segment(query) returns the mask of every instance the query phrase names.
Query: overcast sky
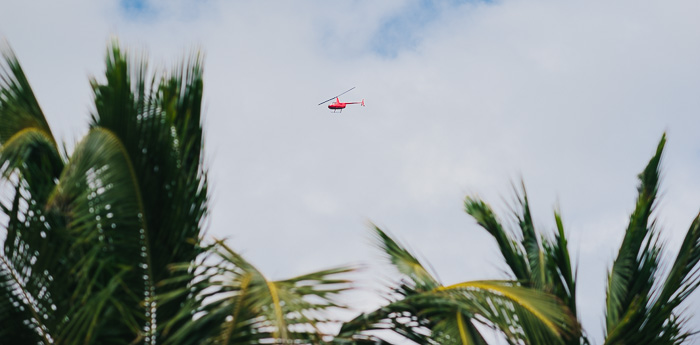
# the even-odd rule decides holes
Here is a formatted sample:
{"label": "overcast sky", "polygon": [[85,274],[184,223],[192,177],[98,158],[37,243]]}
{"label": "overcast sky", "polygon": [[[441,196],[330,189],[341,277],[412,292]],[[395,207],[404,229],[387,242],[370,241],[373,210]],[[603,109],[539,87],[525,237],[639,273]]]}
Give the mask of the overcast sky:
{"label": "overcast sky", "polygon": [[[282,278],[340,264],[376,262],[381,258],[371,244],[370,221],[386,229],[432,265],[445,285],[467,280],[506,278],[495,242],[462,211],[465,195],[480,195],[506,217],[505,200],[512,200],[511,182],[525,179],[537,224],[543,233],[554,230],[552,208],[560,207],[570,239],[570,249],[579,264],[579,310],[588,333],[598,344],[602,338],[605,281],[635,202],[637,175],[649,160],[664,130],[669,138],[663,165],[662,201],[657,213],[669,251],[673,255],[700,206],[700,3],[696,0],[643,1],[635,0],[369,1],[240,1],[228,0],[22,1],[0,0],[0,32],[14,49],[57,136],[71,144],[86,133],[91,97],[88,76],[102,74],[105,49],[112,36],[133,50],[148,53],[154,66],[170,66],[193,48],[205,52],[206,148],[213,189],[209,234],[229,238],[231,244],[272,278]],[[341,101],[365,100],[367,107],[351,106],[338,115],[316,104],[354,86]],[[370,298],[356,303],[361,310],[375,306]],[[370,269],[360,279],[374,280]],[[700,308],[698,293],[691,308]],[[700,314],[691,323],[700,328]]]}

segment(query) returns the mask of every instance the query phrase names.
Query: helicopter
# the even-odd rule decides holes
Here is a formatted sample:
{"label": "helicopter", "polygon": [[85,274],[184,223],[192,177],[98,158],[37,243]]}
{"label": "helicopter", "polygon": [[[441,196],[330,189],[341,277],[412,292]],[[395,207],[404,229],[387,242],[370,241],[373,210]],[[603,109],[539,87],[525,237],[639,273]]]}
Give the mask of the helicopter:
{"label": "helicopter", "polygon": [[339,101],[339,97],[352,90],[356,88],[354,87],[340,94],[320,103],[317,105],[321,105],[335,99],[335,101],[329,105],[328,106],[329,109],[333,110],[334,113],[339,111],[340,113],[349,104],[361,104],[361,106],[365,106],[364,100],[363,98],[361,102],[341,102]]}

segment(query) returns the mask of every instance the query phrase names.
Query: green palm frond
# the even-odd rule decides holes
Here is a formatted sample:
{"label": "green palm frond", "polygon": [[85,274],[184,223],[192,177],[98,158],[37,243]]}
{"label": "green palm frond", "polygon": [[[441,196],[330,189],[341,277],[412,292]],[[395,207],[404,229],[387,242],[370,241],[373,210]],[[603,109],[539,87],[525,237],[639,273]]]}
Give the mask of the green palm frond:
{"label": "green palm frond", "polygon": [[695,218],[690,227],[682,244],[676,259],[671,269],[659,299],[661,301],[668,301],[675,298],[685,299],[697,286],[699,278],[697,274],[698,268],[697,264],[700,262],[700,215]]}
{"label": "green palm frond", "polygon": [[[3,121],[3,125],[0,129],[0,142],[5,143],[18,133],[29,128],[35,128],[46,133],[48,137],[53,138],[51,131],[36,98],[33,93],[26,77],[14,53],[9,47],[4,46],[0,48],[4,62],[0,66],[0,111]],[[57,146],[53,140],[54,146]]]}
{"label": "green palm frond", "polygon": [[[110,314],[114,319],[109,324],[111,333],[109,337],[132,341],[140,331],[142,322],[149,329],[152,322],[144,317],[146,310],[150,310],[152,298],[148,280],[152,275],[149,269],[149,254],[145,245],[146,224],[143,220],[143,207],[133,168],[119,139],[111,131],[101,128],[91,130],[77,146],[48,202],[49,209],[64,214],[66,218],[66,228],[73,244],[68,255],[76,260],[71,271],[77,281],[73,298],[81,301],[80,306],[71,308],[71,317],[63,329],[61,339],[92,338],[92,333],[99,338],[100,334],[94,328],[101,325],[93,318],[101,315],[104,320],[106,307],[115,308],[116,312]],[[147,306],[138,307],[145,298]],[[120,324],[123,330],[117,332]]]}
{"label": "green palm frond", "polygon": [[[700,260],[700,220],[695,219],[665,280],[661,277],[660,262],[663,252],[655,222],[652,217],[659,187],[659,170],[665,139],[665,134],[657,147],[655,154],[639,177],[638,198],[617,257],[613,264],[608,280],[606,304],[606,344],[680,344],[692,334],[685,329],[688,318],[678,308],[689,295],[695,291],[700,283],[697,264]],[[515,211],[515,218],[520,227],[517,231],[505,232],[491,209],[482,200],[468,197],[465,202],[466,210],[477,222],[494,236],[505,260],[521,283],[555,295],[576,314],[576,275],[572,265],[562,220],[558,210],[554,214],[556,229],[553,239],[547,236],[538,237],[533,224],[526,192],[523,186],[522,194],[516,192],[520,210]],[[567,340],[567,344],[588,344],[588,338],[581,332]],[[516,242],[519,234],[522,242]]]}
{"label": "green palm frond", "polygon": [[320,343],[326,333],[321,328],[328,322],[333,321],[328,311],[342,306],[336,302],[336,296],[350,287],[350,281],[338,277],[353,271],[348,268],[329,269],[284,280],[271,281],[252,265],[221,241],[208,248],[209,255],[196,265],[183,264],[174,266],[175,271],[181,273],[185,281],[195,281],[194,285],[162,297],[162,303],[167,304],[179,294],[187,295],[189,303],[179,317],[189,320],[180,328],[175,327],[181,320],[174,320],[164,326],[163,332],[171,335],[165,344],[199,344],[204,338],[204,344],[257,344],[261,343],[290,344]]}
{"label": "green palm frond", "polygon": [[[554,213],[556,231],[553,238],[540,235],[536,232],[525,187],[523,183],[521,191],[515,191],[518,208],[513,212],[515,221],[518,225],[517,230],[506,231],[498,220],[490,207],[483,201],[475,197],[467,197],[465,201],[465,210],[471,216],[496,239],[503,257],[520,283],[524,285],[555,296],[568,307],[572,314],[576,316],[576,284],[568,249],[568,244],[559,211]],[[581,333],[580,327],[575,327],[578,333],[567,338],[567,343],[571,344],[588,343],[587,338]],[[540,337],[536,333],[530,337]],[[515,238],[521,238],[520,243]]]}
{"label": "green palm frond", "polygon": [[547,260],[547,278],[553,294],[560,298],[564,302],[575,316],[577,311],[576,300],[576,275],[573,270],[568,248],[568,242],[565,233],[561,216],[559,211],[555,211],[554,215],[557,231],[553,242],[544,241],[544,249]]}
{"label": "green palm frond", "polygon": [[[193,261],[201,252],[196,243],[202,235],[203,222],[207,212],[208,192],[206,174],[202,162],[202,149],[201,104],[203,89],[201,56],[195,53],[170,73],[156,74],[148,80],[148,65],[142,61],[130,61],[125,53],[115,43],[108,52],[105,82],[92,81],[95,98],[95,110],[91,127],[108,129],[119,139],[134,170],[135,184],[141,197],[141,214],[143,218],[147,265],[149,272],[147,289],[151,295],[166,293],[186,286],[187,282],[155,285],[170,276],[169,265],[173,263]],[[177,314],[184,299],[157,308],[159,313],[152,313],[150,323],[155,324],[166,321],[169,316]]]}
{"label": "green palm frond", "polygon": [[43,113],[32,91],[28,81],[16,57],[9,47],[1,46],[0,51],[4,59],[0,64],[0,130],[0,173],[7,178],[12,172],[21,173],[28,185],[28,189],[38,201],[43,201],[53,186],[53,179],[59,175],[63,165],[56,142]]}
{"label": "green palm frond", "polygon": [[490,206],[480,199],[471,197],[465,199],[465,211],[474,218],[478,224],[490,233],[496,240],[500,250],[506,262],[511,269],[516,279],[524,281],[529,281],[531,274],[527,256],[524,250],[512,235],[506,232]]}
{"label": "green palm frond", "polygon": [[379,246],[397,270],[410,280],[412,287],[419,291],[429,291],[441,285],[411,253],[400,245],[379,228],[374,225],[374,233],[377,239]]}
{"label": "green palm frond", "polygon": [[39,338],[42,343],[48,343],[56,337],[55,328],[62,320],[65,302],[70,295],[70,285],[61,290],[51,288],[60,281],[66,283],[69,264],[62,260],[68,245],[65,234],[56,226],[61,224],[59,219],[35,202],[26,181],[19,179],[16,183],[11,203],[2,207],[3,213],[9,216],[4,241],[0,255],[0,322],[4,325],[16,325],[16,327],[2,327],[2,339],[30,339]]}
{"label": "green palm frond", "polygon": [[[622,243],[609,275],[608,282],[606,304],[606,327],[607,339],[613,343],[616,338],[624,333],[620,327],[626,325],[630,327],[641,320],[649,299],[653,282],[658,266],[658,259],[660,248],[654,225],[650,218],[655,204],[659,181],[659,170],[661,158],[665,142],[665,135],[657,147],[656,153],[639,177],[640,181],[638,198]],[[633,332],[634,325],[628,332]]]}
{"label": "green palm frond", "polygon": [[340,332],[341,338],[363,335],[368,336],[377,331],[389,330],[405,339],[421,344],[484,344],[484,339],[475,325],[480,324],[498,331],[511,343],[559,343],[577,332],[577,327],[571,314],[558,300],[549,294],[521,286],[518,282],[504,281],[482,281],[466,282],[449,286],[441,286],[410,252],[391,239],[384,231],[375,227],[379,245],[400,273],[404,274],[404,282],[395,286],[389,297],[390,303],[372,312],[361,315],[343,325]]}
{"label": "green palm frond", "polygon": [[515,216],[519,224],[522,236],[522,246],[525,250],[525,254],[527,259],[530,275],[527,280],[532,286],[541,290],[545,289],[547,282],[545,255],[537,234],[531,215],[530,206],[524,184],[522,182],[522,195],[518,195],[517,190],[516,193],[521,210],[520,212],[515,212]]}
{"label": "green palm frond", "polygon": [[[499,316],[505,317],[503,323],[495,326],[500,328],[506,327],[517,327],[519,323],[508,319],[516,314],[522,328],[521,335],[510,335],[514,341],[521,338],[527,339],[531,343],[545,343],[554,339],[562,340],[571,336],[576,332],[577,326],[574,319],[567,308],[563,308],[560,301],[547,294],[535,289],[525,288],[511,281],[473,281],[455,284],[437,289],[439,291],[457,292],[466,296],[469,301],[484,300],[474,305],[493,305],[498,307],[492,307],[489,313],[482,311],[487,321],[498,320]],[[524,325],[529,326],[529,331],[525,329]],[[508,315],[509,311],[513,315]]]}
{"label": "green palm frond", "polygon": [[[207,190],[206,173],[202,166],[202,154],[201,102],[203,89],[201,57],[197,54],[160,79],[145,80],[148,68],[144,62],[130,63],[125,54],[115,45],[109,52],[104,85],[93,79],[96,109],[91,126],[109,129],[121,140],[134,167],[143,199],[146,221],[149,225],[149,242],[154,251],[154,264],[158,269],[156,281],[167,276],[166,266],[173,262],[191,261],[198,253],[187,239],[195,239],[200,236],[202,221],[206,213]],[[164,248],[162,254],[158,248]]]}
{"label": "green palm frond", "polygon": [[467,316],[458,311],[453,316],[434,323],[433,331],[437,334],[436,341],[441,344],[479,345],[487,345],[486,341]]}
{"label": "green palm frond", "polygon": [[55,311],[66,295],[65,290],[49,293],[53,278],[67,271],[59,259],[66,246],[63,234],[57,228],[61,221],[45,210],[43,204],[53,188],[63,166],[63,162],[57,150],[55,141],[26,77],[14,53],[8,47],[1,47],[3,58],[0,67],[0,136],[0,174],[7,184],[1,186],[12,191],[8,199],[0,201],[0,207],[8,219],[4,242],[0,256],[0,324],[6,325],[0,332],[1,339],[16,339],[16,343],[42,342],[47,343],[55,337],[54,327],[61,319],[61,313]]}
{"label": "green palm frond", "polygon": [[700,281],[698,274],[698,263],[700,259],[700,218],[696,217],[686,235],[666,278],[661,277],[662,272],[659,268],[664,248],[659,243],[659,237],[652,215],[659,186],[659,167],[666,139],[663,135],[654,156],[640,176],[639,196],[622,244],[609,276],[606,305],[606,344],[642,343],[665,344],[681,344],[693,333],[686,329],[688,317],[679,307],[697,288]]}

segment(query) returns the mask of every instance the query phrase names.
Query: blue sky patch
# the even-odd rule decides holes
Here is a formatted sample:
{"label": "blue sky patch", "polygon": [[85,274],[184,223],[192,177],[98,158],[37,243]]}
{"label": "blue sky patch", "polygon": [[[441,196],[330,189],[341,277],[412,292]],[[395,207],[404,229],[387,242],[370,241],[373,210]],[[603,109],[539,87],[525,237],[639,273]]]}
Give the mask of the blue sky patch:
{"label": "blue sky patch", "polygon": [[380,55],[393,58],[402,50],[415,48],[420,43],[422,31],[428,26],[434,24],[440,17],[442,12],[469,2],[469,0],[448,0],[444,1],[426,0],[418,0],[406,5],[403,9],[386,19],[380,26],[376,34],[370,42],[371,49]]}
{"label": "blue sky patch", "polygon": [[139,18],[145,16],[155,16],[156,12],[154,8],[150,5],[148,0],[120,0],[119,5],[123,15],[129,19]]}

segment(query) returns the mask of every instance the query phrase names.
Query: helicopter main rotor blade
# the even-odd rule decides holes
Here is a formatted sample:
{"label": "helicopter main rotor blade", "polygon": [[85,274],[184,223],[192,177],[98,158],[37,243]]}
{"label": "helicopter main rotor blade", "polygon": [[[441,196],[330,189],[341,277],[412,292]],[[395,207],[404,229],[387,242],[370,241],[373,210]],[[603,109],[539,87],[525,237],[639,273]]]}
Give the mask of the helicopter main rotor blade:
{"label": "helicopter main rotor blade", "polygon": [[343,95],[348,92],[354,89],[356,87],[352,87],[352,88],[340,94],[329,99],[318,104],[319,105],[321,105],[334,99],[339,97],[339,96]]}
{"label": "helicopter main rotor blade", "polygon": [[321,105],[335,99],[337,97],[333,97],[329,99],[318,104],[319,105]]}

